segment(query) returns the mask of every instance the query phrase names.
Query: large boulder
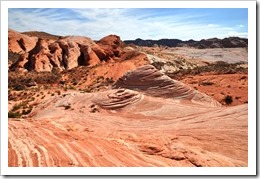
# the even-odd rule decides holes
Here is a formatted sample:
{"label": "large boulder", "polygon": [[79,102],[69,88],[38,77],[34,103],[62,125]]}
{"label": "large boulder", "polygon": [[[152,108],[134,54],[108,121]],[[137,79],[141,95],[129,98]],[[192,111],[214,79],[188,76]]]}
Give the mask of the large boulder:
{"label": "large boulder", "polygon": [[110,58],[116,57],[120,57],[120,56],[122,52],[121,47],[125,46],[124,45],[119,36],[115,35],[109,35],[103,38],[96,42],[102,49],[104,49],[106,56],[105,61],[109,59]]}

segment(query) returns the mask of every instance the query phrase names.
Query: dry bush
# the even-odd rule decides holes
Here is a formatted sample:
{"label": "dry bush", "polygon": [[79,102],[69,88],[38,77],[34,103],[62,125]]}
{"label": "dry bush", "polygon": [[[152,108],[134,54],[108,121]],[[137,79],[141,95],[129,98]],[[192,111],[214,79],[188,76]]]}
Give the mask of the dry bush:
{"label": "dry bush", "polygon": [[8,51],[8,61],[11,65],[12,64],[16,63],[19,59],[21,55],[19,53],[15,53],[15,52]]}
{"label": "dry bush", "polygon": [[230,105],[233,101],[233,100],[232,96],[228,95],[224,98],[225,103],[228,105]]}
{"label": "dry bush", "polygon": [[200,85],[206,86],[210,86],[214,84],[215,84],[215,83],[208,81],[204,81],[206,82],[201,82]]}

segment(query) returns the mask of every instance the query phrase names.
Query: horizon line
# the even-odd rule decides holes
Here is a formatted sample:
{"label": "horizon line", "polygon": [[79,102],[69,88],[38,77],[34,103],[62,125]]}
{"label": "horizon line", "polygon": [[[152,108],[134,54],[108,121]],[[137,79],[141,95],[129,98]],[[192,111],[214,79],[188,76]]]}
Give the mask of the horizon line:
{"label": "horizon line", "polygon": [[[144,39],[140,37],[134,39],[130,39],[122,40],[120,36],[121,35],[114,34],[116,33],[110,33],[112,34],[107,34],[109,35],[104,36],[97,40],[98,39],[94,39],[90,38],[92,39],[94,41],[98,41],[102,39],[102,38],[110,35],[114,35],[119,36],[122,41],[134,41],[139,39],[142,40],[146,41],[151,40],[151,41],[168,40],[180,40],[185,42],[186,41],[199,41],[204,40],[215,39],[222,40],[228,38],[232,38],[247,39],[247,40],[249,39],[245,37],[233,36],[229,36],[222,38],[215,37],[207,38],[203,38],[199,40],[195,40],[192,38],[187,39],[189,40],[185,40],[178,38],[167,38],[167,37],[156,39]],[[12,28],[8,27],[8,30],[12,30],[22,34],[25,35],[27,35],[22,33],[26,33],[35,32],[42,33],[46,33],[50,35],[62,37],[71,36],[75,36],[86,37],[91,38],[89,37],[90,36],[75,35],[77,34],[67,35],[63,35],[53,34],[49,32],[43,31],[26,31],[22,32],[15,30]]]}

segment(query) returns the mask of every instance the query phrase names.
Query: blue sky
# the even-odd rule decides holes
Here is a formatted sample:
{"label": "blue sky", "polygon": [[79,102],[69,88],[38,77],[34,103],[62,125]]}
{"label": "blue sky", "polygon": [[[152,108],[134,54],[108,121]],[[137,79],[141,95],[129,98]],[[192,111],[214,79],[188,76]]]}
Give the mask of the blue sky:
{"label": "blue sky", "polygon": [[163,8],[159,9],[153,8],[124,8],[120,9],[114,8],[107,9],[101,8],[96,9],[92,8],[65,9],[61,8],[43,8],[39,9],[31,8],[10,8],[8,12],[8,27],[20,32],[29,31],[42,31],[59,35],[74,35],[87,36],[95,40],[97,40],[109,34],[115,34],[120,36],[124,40],[133,40],[137,38],[148,39],[175,38],[183,40],[187,40],[191,39],[198,40],[216,37],[219,38],[223,38],[231,36],[248,37],[248,9],[244,8],[169,8]]}

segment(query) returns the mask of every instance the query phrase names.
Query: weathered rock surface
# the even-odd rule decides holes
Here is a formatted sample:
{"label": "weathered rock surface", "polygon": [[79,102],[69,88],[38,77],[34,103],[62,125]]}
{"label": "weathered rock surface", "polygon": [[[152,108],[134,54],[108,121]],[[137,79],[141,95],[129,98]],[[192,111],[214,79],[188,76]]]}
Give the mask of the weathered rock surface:
{"label": "weathered rock surface", "polygon": [[184,166],[188,167],[197,166],[213,166],[217,167],[238,166],[247,166],[247,105],[231,107],[220,107],[210,108],[197,105],[179,103],[173,100],[167,99],[163,100],[155,97],[150,97],[131,90],[119,89],[100,93],[86,94],[74,93],[46,100],[35,109],[31,118],[18,120],[9,119],[9,166],[133,166]]}
{"label": "weathered rock surface", "polygon": [[140,91],[151,96],[167,98],[172,98],[178,100],[189,100],[194,103],[210,106],[222,106],[212,98],[178,81],[172,79],[165,75],[161,72],[157,70],[154,66],[150,65],[146,65],[141,67],[140,67],[134,71],[129,72],[122,77],[114,84],[114,88],[125,88]]}
{"label": "weathered rock surface", "polygon": [[109,166],[184,166],[188,167],[211,166],[218,167],[237,166],[248,166],[248,136],[247,126],[248,104],[230,107],[222,107],[217,102],[200,92],[196,92],[180,82],[169,79],[157,70],[150,66],[144,66],[124,75],[115,85],[119,88],[96,93],[90,93],[70,92],[46,99],[36,106],[28,118],[22,119],[8,119],[8,150],[9,166]]}
{"label": "weathered rock surface", "polygon": [[123,42],[121,41],[119,36],[115,35],[109,35],[103,38],[98,41],[97,42],[98,45],[107,52],[106,56],[105,59],[106,61],[109,59],[106,59],[108,57],[119,57],[122,52],[123,51],[119,48],[123,46]]}
{"label": "weathered rock surface", "polygon": [[193,69],[198,66],[196,64],[184,59],[176,57],[171,57],[170,59],[162,58],[153,55],[147,54],[146,54],[149,61],[151,65],[152,65],[162,72],[166,74],[171,74],[177,71],[182,70]]}
{"label": "weathered rock surface", "polygon": [[36,43],[38,40],[38,38],[36,37],[30,37],[26,35],[20,33],[11,29],[8,29],[8,51],[23,54],[21,53],[28,52],[35,47]]}
{"label": "weathered rock surface", "polygon": [[[103,61],[116,60],[120,55],[122,51],[120,45],[122,42],[118,36],[112,35],[105,37],[96,43],[89,38],[85,37],[73,36],[61,37],[56,40],[41,39],[30,37],[23,34],[16,33],[17,36],[21,35],[23,43],[22,47],[23,51],[20,50],[21,43],[15,43],[20,45],[18,49],[12,41],[17,39],[17,37],[13,38],[13,31],[10,30],[9,36],[10,42],[9,46],[9,50],[16,52],[18,51],[22,54],[19,60],[14,64],[10,66],[10,69],[15,70],[20,70],[25,69],[31,71],[33,70],[38,72],[45,71],[52,71],[53,69],[57,69],[61,71],[67,69],[71,69],[78,66],[93,66],[98,64]],[[32,42],[29,40],[31,39],[35,40]],[[27,48],[28,45],[31,48]]]}

